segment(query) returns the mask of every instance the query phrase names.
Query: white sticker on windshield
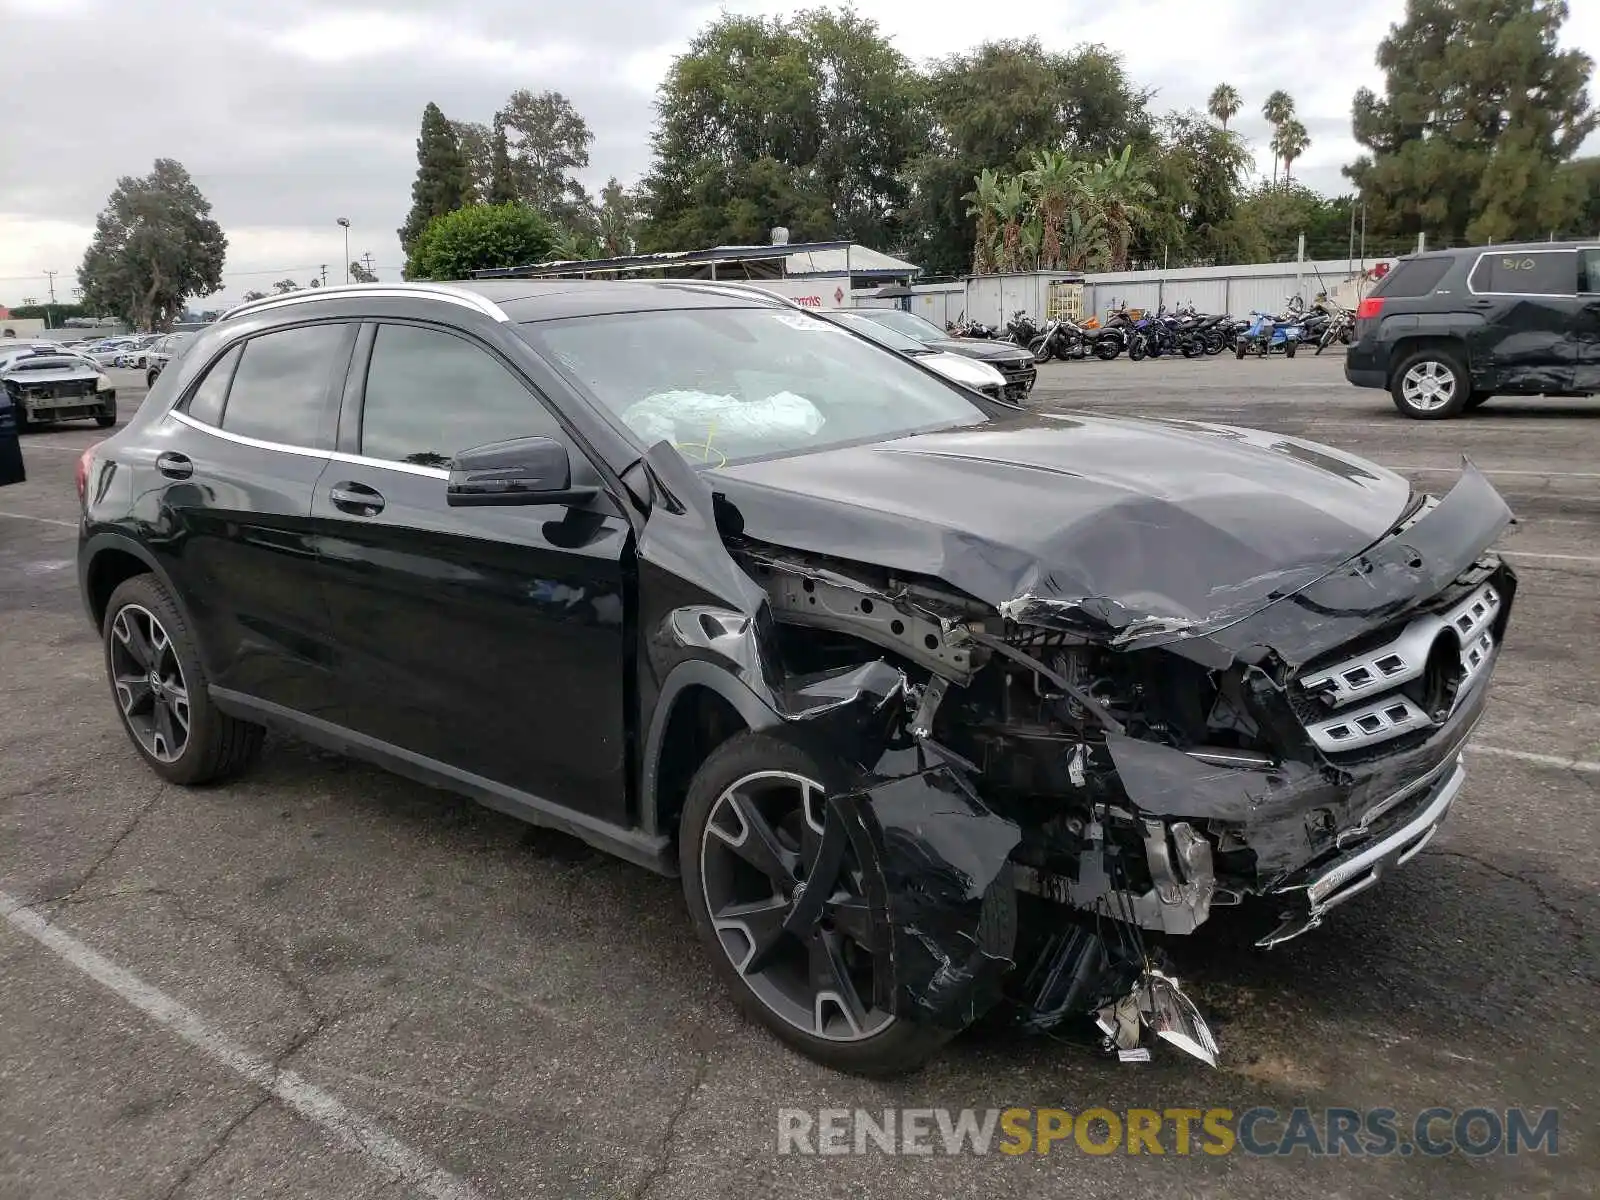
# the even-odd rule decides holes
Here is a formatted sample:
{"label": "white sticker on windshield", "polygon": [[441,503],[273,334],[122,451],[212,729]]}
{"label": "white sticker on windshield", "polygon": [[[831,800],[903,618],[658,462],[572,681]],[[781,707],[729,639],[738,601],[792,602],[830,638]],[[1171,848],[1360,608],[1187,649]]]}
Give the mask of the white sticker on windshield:
{"label": "white sticker on windshield", "polygon": [[779,312],[772,315],[780,322],[798,330],[813,331],[845,332],[842,329],[826,321],[799,312]]}

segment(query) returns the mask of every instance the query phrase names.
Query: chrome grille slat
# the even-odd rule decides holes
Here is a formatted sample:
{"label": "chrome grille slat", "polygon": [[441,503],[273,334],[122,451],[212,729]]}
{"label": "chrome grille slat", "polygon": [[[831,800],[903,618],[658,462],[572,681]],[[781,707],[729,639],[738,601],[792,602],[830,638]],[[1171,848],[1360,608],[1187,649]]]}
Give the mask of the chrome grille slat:
{"label": "chrome grille slat", "polygon": [[1370,651],[1305,676],[1298,685],[1308,697],[1322,697],[1334,711],[1318,719],[1302,720],[1308,736],[1322,751],[1333,753],[1359,750],[1432,725],[1433,717],[1398,689],[1424,675],[1430,654],[1440,635],[1449,630],[1458,642],[1461,670],[1455,703],[1473,686],[1494,655],[1495,644],[1491,628],[1501,609],[1502,601],[1492,584],[1485,584],[1446,612],[1414,618],[1396,638]]}
{"label": "chrome grille slat", "polygon": [[1449,627],[1456,633],[1463,647],[1470,647],[1486,632],[1500,611],[1501,600],[1491,584],[1486,584],[1444,614],[1430,614],[1414,619],[1396,639],[1376,649],[1305,677],[1300,685],[1309,692],[1328,692],[1336,709],[1418,678],[1425,669],[1428,654],[1439,632]]}

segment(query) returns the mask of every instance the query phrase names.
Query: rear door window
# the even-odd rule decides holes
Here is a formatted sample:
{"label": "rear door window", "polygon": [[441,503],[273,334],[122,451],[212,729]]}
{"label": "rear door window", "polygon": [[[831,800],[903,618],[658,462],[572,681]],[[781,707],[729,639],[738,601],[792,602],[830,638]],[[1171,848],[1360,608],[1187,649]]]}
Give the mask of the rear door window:
{"label": "rear door window", "polygon": [[234,347],[211,367],[189,398],[185,410],[190,417],[213,426],[220,425],[224,402],[226,398],[229,384],[241,353],[241,347]]}
{"label": "rear door window", "polygon": [[258,336],[246,342],[226,397],[221,424],[227,432],[287,445],[314,447],[321,445],[321,431],[330,385],[336,373],[341,380],[348,361],[348,323],[332,323],[288,329]]}
{"label": "rear door window", "polygon": [[1452,259],[1446,256],[1433,258],[1421,258],[1402,261],[1383,279],[1373,294],[1393,298],[1411,298],[1427,296],[1438,286],[1452,266]]}
{"label": "rear door window", "polygon": [[1494,251],[1481,255],[1471,274],[1470,285],[1473,291],[1480,294],[1504,294],[1558,296],[1575,294],[1577,267],[1574,250],[1559,251]]}

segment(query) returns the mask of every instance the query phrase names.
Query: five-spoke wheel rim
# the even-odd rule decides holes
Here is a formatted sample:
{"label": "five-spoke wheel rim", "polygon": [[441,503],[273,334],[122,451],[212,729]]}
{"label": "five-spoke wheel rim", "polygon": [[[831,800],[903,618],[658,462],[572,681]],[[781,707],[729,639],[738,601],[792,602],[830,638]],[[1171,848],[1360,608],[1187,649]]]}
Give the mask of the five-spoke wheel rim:
{"label": "five-spoke wheel rim", "polygon": [[1407,370],[1402,380],[1402,393],[1408,405],[1421,411],[1433,411],[1447,406],[1456,394],[1457,381],[1454,373],[1446,364],[1433,360],[1427,360],[1416,364]]}
{"label": "five-spoke wheel rim", "polygon": [[[713,804],[701,842],[700,859],[703,894],[718,941],[752,993],[778,1017],[808,1035],[830,1041],[858,1041],[882,1032],[894,1019],[893,1014],[874,1005],[872,923],[859,865],[839,817],[831,813],[822,784],[797,774],[777,770],[752,773],[731,784]],[[818,888],[826,892],[818,904]]]}
{"label": "five-spoke wheel rim", "polygon": [[190,727],[190,704],[185,678],[170,637],[160,622],[147,608],[131,603],[121,608],[112,621],[110,649],[112,683],[124,720],[145,751],[158,761],[170,763],[181,757],[188,744]]}

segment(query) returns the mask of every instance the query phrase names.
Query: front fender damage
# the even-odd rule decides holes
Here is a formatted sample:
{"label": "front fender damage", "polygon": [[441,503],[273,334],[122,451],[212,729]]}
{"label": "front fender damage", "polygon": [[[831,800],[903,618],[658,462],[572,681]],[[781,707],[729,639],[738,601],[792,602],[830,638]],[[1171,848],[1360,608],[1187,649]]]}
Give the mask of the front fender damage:
{"label": "front fender damage", "polygon": [[[954,1030],[965,1028],[1008,999],[1006,984],[1021,975],[1034,1001],[1019,1004],[1018,1025],[1042,1031],[1069,1019],[1095,1017],[1109,1047],[1133,1053],[1145,1027],[1214,1063],[1215,1043],[1174,982],[1162,974],[1136,934],[1104,937],[1089,924],[1072,924],[1019,966],[1019,866],[1012,860],[1025,832],[1017,819],[996,810],[981,794],[982,769],[933,737],[934,720],[949,689],[970,681],[981,657],[994,649],[957,597],[884,593],[869,583],[787,558],[728,552],[715,497],[675,451],[663,443],[645,455],[653,501],[637,541],[641,589],[640,631],[646,658],[640,686],[648,701],[685,662],[712,663],[736,679],[771,719],[767,727],[821,743],[853,768],[858,786],[832,802],[847,819],[873,911],[878,1002],[899,1016]],[[811,627],[848,631],[859,660],[807,673],[784,665],[772,603],[776,578],[788,582]],[[919,682],[885,657],[860,657],[874,643],[928,675]],[[1118,921],[1101,894],[1089,906]],[[1178,855],[1194,870],[1193,846]]]}

